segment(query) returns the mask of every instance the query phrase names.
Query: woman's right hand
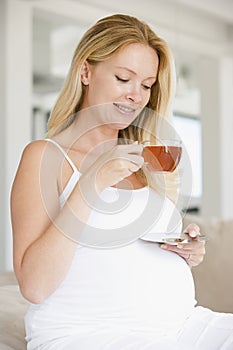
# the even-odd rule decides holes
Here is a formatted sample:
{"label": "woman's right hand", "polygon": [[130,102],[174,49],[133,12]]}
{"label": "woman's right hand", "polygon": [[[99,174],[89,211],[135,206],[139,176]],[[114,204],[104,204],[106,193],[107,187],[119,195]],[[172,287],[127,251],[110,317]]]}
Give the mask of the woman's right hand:
{"label": "woman's right hand", "polygon": [[143,150],[143,146],[136,142],[131,144],[125,145],[118,145],[114,147],[110,150],[104,153],[95,160],[83,174],[82,181],[86,180],[90,183],[90,179],[94,179],[95,187],[97,193],[99,193],[105,189],[106,187],[113,186],[141,168],[144,163],[144,159],[141,154]]}

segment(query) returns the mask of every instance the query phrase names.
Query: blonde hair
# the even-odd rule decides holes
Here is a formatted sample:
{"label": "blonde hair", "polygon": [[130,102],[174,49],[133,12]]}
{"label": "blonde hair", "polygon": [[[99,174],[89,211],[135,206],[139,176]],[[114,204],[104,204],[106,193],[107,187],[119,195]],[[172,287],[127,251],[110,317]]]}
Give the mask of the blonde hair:
{"label": "blonde hair", "polygon": [[[156,82],[152,87],[149,101],[147,105],[148,109],[153,111],[158,115],[167,118],[170,112],[170,106],[173,99],[175,88],[175,83],[174,64],[170,50],[165,41],[155,34],[153,30],[145,23],[132,16],[121,14],[116,14],[99,20],[84,34],[75,51],[67,78],[49,118],[47,137],[51,137],[57,134],[71,125],[82,105],[86,88],[81,81],[81,70],[85,61],[94,65],[111,57],[118,50],[129,44],[135,43],[139,43],[150,46],[157,53],[159,60],[159,64]],[[124,130],[119,131],[119,140],[126,139],[142,141],[146,139],[155,139],[156,122],[156,118],[148,118],[147,114],[143,110],[135,121]],[[138,174],[144,183],[145,180],[143,172],[139,170]]]}

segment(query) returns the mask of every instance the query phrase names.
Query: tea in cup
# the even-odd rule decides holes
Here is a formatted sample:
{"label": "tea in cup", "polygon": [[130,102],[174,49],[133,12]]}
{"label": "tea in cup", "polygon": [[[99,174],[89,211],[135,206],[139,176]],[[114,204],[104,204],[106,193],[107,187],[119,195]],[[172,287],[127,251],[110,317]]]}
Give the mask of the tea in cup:
{"label": "tea in cup", "polygon": [[182,152],[181,140],[159,140],[155,143],[151,143],[150,141],[144,141],[143,144],[144,148],[142,154],[144,158],[145,164],[149,170],[156,172],[173,172],[177,167],[180,161]]}

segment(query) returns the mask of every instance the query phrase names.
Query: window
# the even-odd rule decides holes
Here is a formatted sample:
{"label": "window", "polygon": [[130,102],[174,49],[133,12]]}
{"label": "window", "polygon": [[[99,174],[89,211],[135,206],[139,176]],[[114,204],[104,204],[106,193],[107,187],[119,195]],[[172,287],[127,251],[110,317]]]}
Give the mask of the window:
{"label": "window", "polygon": [[[202,193],[202,140],[201,123],[199,119],[192,117],[175,114],[174,117],[174,124],[175,128],[181,139],[187,151],[191,163],[193,179],[192,180],[192,190],[190,206],[190,211],[195,208],[198,209],[200,206],[200,201]],[[189,196],[189,193],[181,193],[185,196]]]}

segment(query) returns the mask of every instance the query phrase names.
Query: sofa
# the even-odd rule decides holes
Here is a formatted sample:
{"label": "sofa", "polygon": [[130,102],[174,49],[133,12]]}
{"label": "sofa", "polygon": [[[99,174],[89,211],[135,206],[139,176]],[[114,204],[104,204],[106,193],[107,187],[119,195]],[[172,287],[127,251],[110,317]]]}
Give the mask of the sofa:
{"label": "sofa", "polygon": [[[192,268],[192,271],[196,286],[196,295],[197,303],[210,308],[213,310],[223,312],[233,312],[233,280],[232,276],[233,264],[233,256],[232,252],[233,246],[233,220],[226,221],[217,219],[204,219],[197,216],[187,215],[184,218],[184,226],[192,222],[197,223],[200,227],[202,233],[207,235],[210,238],[206,244],[206,254],[203,262],[197,267]],[[23,319],[28,306],[28,303],[21,295],[13,272],[0,272],[0,350],[26,350],[24,324]]]}
{"label": "sofa", "polygon": [[26,343],[24,337],[25,335],[23,318],[28,306],[28,303],[21,295],[13,272],[0,272],[0,350],[26,350]]}
{"label": "sofa", "polygon": [[229,220],[222,220],[214,218],[210,219],[204,219],[197,216],[187,215],[184,219],[184,227],[191,222],[195,222],[200,226],[202,234],[206,234],[210,239],[206,242],[206,254],[204,260],[198,267],[192,268],[192,271],[195,282],[196,290],[196,298],[199,305],[205,306],[215,311],[224,312],[229,312],[233,313],[233,219]]}

